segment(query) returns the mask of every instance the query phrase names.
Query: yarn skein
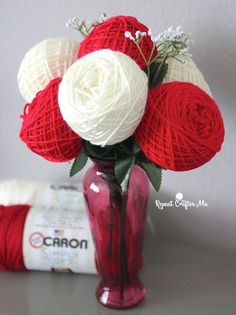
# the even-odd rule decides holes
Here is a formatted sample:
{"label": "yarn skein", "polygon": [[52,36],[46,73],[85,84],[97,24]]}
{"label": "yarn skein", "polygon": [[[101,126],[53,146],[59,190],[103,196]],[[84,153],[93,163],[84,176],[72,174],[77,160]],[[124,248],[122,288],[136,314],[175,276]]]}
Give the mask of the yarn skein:
{"label": "yarn skein", "polygon": [[18,85],[20,91],[23,97],[27,102],[31,102],[37,93],[45,88],[51,80],[57,77],[62,77],[67,68],[77,60],[77,54],[79,47],[79,43],[69,39],[63,38],[51,38],[43,41],[39,43],[29,50],[24,57],[21,63],[18,73],[17,77]]}
{"label": "yarn skein", "polygon": [[39,92],[31,103],[25,105],[24,112],[22,116],[23,121],[20,133],[20,138],[28,147],[28,148],[48,161],[57,162],[66,162],[78,156],[82,148],[82,139],[72,131],[63,119],[58,104],[58,88],[62,78],[57,78],[52,80],[45,89]]}
{"label": "yarn skein", "polygon": [[147,98],[148,82],[147,76],[130,57],[122,53],[113,51],[109,49],[105,49],[94,52],[83,57],[76,62],[66,71],[59,88],[59,104],[62,115],[65,120],[75,133],[94,144],[103,146],[108,145],[112,145],[125,139],[132,135],[139,123],[144,113]]}
{"label": "yarn skein", "polygon": [[[149,58],[153,47],[153,43],[150,36],[143,37],[139,44],[140,47],[146,59],[146,61],[144,59],[137,47],[135,43],[129,39],[124,36],[125,32],[128,31],[135,37],[135,31],[148,32],[148,28],[144,24],[140,23],[137,19],[131,16],[115,16],[95,26],[93,29],[85,38],[81,43],[80,48],[78,54],[78,59],[92,52],[102,49],[110,49],[114,51],[119,51],[127,55],[133,59],[140,67],[143,71],[147,66],[146,62]],[[155,47],[152,57],[155,57],[157,54],[157,50]]]}
{"label": "yarn skein", "polygon": [[[79,209],[78,222],[76,219],[76,225],[81,219],[81,224],[84,223],[83,228],[83,235],[90,245],[87,251],[82,251],[78,248],[77,254],[81,255],[78,259],[70,252],[76,249],[65,245],[63,245],[67,255],[63,255],[62,259],[59,264],[58,259],[62,252],[58,247],[58,243],[54,248],[55,254],[54,259],[47,251],[47,246],[41,243],[40,249],[44,245],[43,252],[39,252],[39,247],[36,248],[34,245],[42,241],[42,237],[47,234],[41,232],[39,221],[42,229],[46,226],[46,232],[48,228],[48,217],[40,216],[41,212],[40,204],[30,205],[21,205],[12,205],[6,206],[0,205],[0,271],[15,270],[23,271],[30,270],[65,271],[70,270],[77,273],[87,273],[92,274],[96,273],[94,261],[94,249],[92,245],[92,237],[85,212],[84,217]],[[49,235],[53,238],[62,242],[67,238],[63,235],[58,236],[54,232],[61,229],[61,216],[66,210],[52,207],[42,204],[44,215],[46,214],[51,217],[50,226],[54,223],[54,228],[49,229]],[[71,217],[67,215],[67,219],[62,215],[66,221],[65,225],[68,227],[68,235],[73,235],[71,239],[75,240],[80,237],[81,233],[75,226],[70,230]],[[74,256],[74,262],[67,261],[70,256]],[[60,267],[61,262],[66,267]],[[34,217],[37,213],[37,219]],[[49,252],[52,248],[48,248]],[[45,262],[45,254],[47,258]],[[53,221],[54,216],[55,222]]]}
{"label": "yarn skein", "polygon": [[26,269],[24,264],[22,248],[24,223],[30,207],[29,205],[17,205],[13,206],[9,206],[5,207],[0,205],[0,271],[11,270],[25,271]]}
{"label": "yarn skein", "polygon": [[201,89],[205,91],[208,95],[212,97],[210,89],[202,74],[194,62],[190,57],[186,56],[180,56],[178,60],[175,58],[168,58],[167,61],[168,65],[168,69],[167,73],[164,78],[163,83],[174,82],[174,81],[181,82],[189,82],[193,84],[198,86]]}
{"label": "yarn skein", "polygon": [[0,205],[6,206],[13,205],[23,205],[27,204],[31,205],[35,204],[37,198],[42,192],[45,186],[45,184],[46,183],[27,180],[17,179],[9,179],[11,180],[6,180],[0,181]]}
{"label": "yarn skein", "polygon": [[193,169],[198,167],[209,161],[221,148],[224,137],[224,126],[220,112],[215,102],[211,97],[198,87],[190,83],[176,82],[171,83],[166,83],[150,90],[145,114],[141,122],[136,131],[136,139],[146,156],[154,163],[166,169],[177,171],[184,171]]}

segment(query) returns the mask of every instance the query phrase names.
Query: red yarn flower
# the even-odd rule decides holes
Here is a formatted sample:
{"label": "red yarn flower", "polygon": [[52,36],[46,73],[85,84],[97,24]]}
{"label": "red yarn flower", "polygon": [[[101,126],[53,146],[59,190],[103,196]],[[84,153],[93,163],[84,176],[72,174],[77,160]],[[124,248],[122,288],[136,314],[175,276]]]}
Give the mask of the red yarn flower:
{"label": "red yarn flower", "polygon": [[[147,66],[142,56],[135,43],[128,38],[125,37],[125,32],[128,31],[135,37],[135,31],[148,32],[148,28],[137,20],[137,19],[131,16],[118,16],[110,18],[106,21],[99,24],[93,28],[93,29],[80,44],[80,48],[78,54],[78,59],[89,53],[102,49],[110,49],[114,51],[119,51],[128,55],[144,70]],[[144,36],[141,41],[139,45],[147,61],[149,58],[153,47],[153,43],[150,36]],[[157,54],[157,49],[155,49],[153,53],[154,58]]]}
{"label": "red yarn flower", "polygon": [[23,119],[22,127],[20,133],[21,138],[32,151],[38,154],[47,160],[54,162],[63,162],[68,161],[76,157],[81,152],[82,146],[82,139],[72,131],[63,119],[58,104],[58,88],[62,78],[57,78],[50,81],[50,82],[45,89],[39,92],[31,103],[26,105],[24,109],[24,114],[21,116]]}
{"label": "red yarn flower", "polygon": [[190,83],[178,82],[174,82],[161,85],[149,91],[148,101],[145,114],[141,122],[136,131],[136,135],[137,141],[145,154],[150,160],[164,168],[177,171],[181,171],[190,170],[198,167],[209,161],[220,149],[224,138],[224,126],[220,112],[214,100],[198,87]]}

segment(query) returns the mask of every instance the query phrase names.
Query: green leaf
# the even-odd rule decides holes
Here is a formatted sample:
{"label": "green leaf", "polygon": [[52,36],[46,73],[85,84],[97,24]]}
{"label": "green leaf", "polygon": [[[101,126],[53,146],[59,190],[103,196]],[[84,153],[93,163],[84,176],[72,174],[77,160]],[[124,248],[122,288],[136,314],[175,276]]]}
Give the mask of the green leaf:
{"label": "green leaf", "polygon": [[136,155],[140,152],[140,149],[138,145],[135,140],[136,139],[132,136],[119,143],[117,143],[113,145],[108,145],[103,147],[101,146],[92,144],[88,141],[84,141],[84,143],[85,151],[88,157],[96,159],[109,160],[114,160],[126,158],[127,156],[131,156]]}
{"label": "green leaf", "polygon": [[137,156],[136,159],[136,164],[138,164],[138,166],[141,162],[146,163],[150,163],[151,161],[144,155],[143,151],[140,151]]}
{"label": "green leaf", "polygon": [[141,150],[137,142],[135,140],[133,148],[133,152],[134,154],[138,154]]}
{"label": "green leaf", "polygon": [[103,147],[96,145],[91,144],[89,141],[86,141],[84,142],[85,146],[85,150],[87,155],[95,158],[99,159],[103,158],[111,152],[112,148],[112,146],[107,146]]}
{"label": "green leaf", "polygon": [[128,155],[133,155],[137,154],[140,150],[140,148],[136,141],[134,137],[129,137],[129,138],[119,143],[118,144],[118,145],[122,151],[121,151],[124,155],[124,153]]}
{"label": "green leaf", "polygon": [[[157,71],[159,66],[160,66],[160,62],[154,61],[156,62],[151,63],[151,65],[149,67],[149,72],[150,70],[149,77],[149,86],[151,86],[151,82],[152,82],[155,75]],[[144,71],[147,72],[147,69]]]}
{"label": "green leaf", "polygon": [[118,142],[118,146],[122,149],[122,153],[127,153],[125,154],[131,155],[133,154],[134,138],[132,137],[128,137],[130,138],[126,139],[123,141],[119,143]]}
{"label": "green leaf", "polygon": [[121,159],[118,159],[115,164],[115,174],[116,178],[119,183],[121,187],[123,192],[126,191],[129,181],[130,173],[135,162],[135,157],[133,156],[129,156],[129,157]]}
{"label": "green leaf", "polygon": [[151,88],[152,88],[163,82],[163,80],[167,73],[168,69],[168,63],[167,65],[166,61],[168,57],[167,55],[163,60],[158,66],[158,68],[155,64],[155,67],[157,67],[157,69],[154,76],[153,75],[149,83],[150,87]]}
{"label": "green leaf", "polygon": [[86,165],[88,158],[88,157],[84,150],[80,153],[80,155],[76,157],[72,165],[70,172],[70,177],[74,176],[77,173],[82,170],[85,165]]}
{"label": "green leaf", "polygon": [[122,152],[123,154],[132,155],[132,147],[131,147],[127,145],[122,142],[121,141],[118,145],[118,151]]}
{"label": "green leaf", "polygon": [[126,191],[129,184],[130,176],[132,169],[135,163],[135,158],[133,158],[133,160],[130,166],[130,168],[129,168],[123,181],[121,184],[122,191],[124,192]]}
{"label": "green leaf", "polygon": [[116,150],[114,149],[116,148],[111,148],[113,149],[109,152],[110,153],[106,155],[103,159],[109,160],[113,160],[113,161],[117,159],[117,155],[118,155]]}
{"label": "green leaf", "polygon": [[147,174],[149,178],[149,179],[153,186],[156,191],[157,192],[158,192],[161,186],[162,174],[162,169],[157,166],[153,163],[149,161],[149,163],[141,162],[139,164],[145,171]]}

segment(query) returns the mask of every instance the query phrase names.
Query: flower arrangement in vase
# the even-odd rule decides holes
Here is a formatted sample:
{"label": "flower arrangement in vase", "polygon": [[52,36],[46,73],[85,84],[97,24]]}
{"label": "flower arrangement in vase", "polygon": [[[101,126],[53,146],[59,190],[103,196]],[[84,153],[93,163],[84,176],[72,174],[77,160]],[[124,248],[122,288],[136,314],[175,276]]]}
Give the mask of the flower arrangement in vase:
{"label": "flower arrangement in vase", "polygon": [[104,14],[97,22],[89,23],[76,18],[68,21],[67,25],[79,31],[84,38],[81,43],[63,38],[48,39],[35,46],[25,55],[18,73],[18,83],[20,91],[27,102],[24,108],[20,136],[30,150],[50,161],[59,162],[74,160],[70,172],[71,177],[79,172],[90,158],[95,164],[87,170],[84,179],[84,194],[90,223],[96,249],[96,263],[101,280],[96,293],[99,301],[109,307],[122,309],[134,306],[143,300],[146,291],[138,276],[139,272],[143,265],[142,250],[149,185],[149,179],[156,191],[160,190],[162,170],[185,171],[199,167],[209,161],[221,148],[224,137],[224,124],[218,107],[213,99],[208,85],[188,52],[192,39],[191,34],[183,32],[180,27],[169,29],[155,37],[149,28],[132,16],[114,16],[107,20]]}

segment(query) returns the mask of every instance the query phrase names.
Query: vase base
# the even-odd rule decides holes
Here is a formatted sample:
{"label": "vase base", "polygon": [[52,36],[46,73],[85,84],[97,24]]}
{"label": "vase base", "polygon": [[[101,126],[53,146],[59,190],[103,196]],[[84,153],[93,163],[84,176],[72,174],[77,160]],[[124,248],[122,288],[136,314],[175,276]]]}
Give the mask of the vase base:
{"label": "vase base", "polygon": [[125,286],[123,294],[120,293],[120,289],[119,286],[109,287],[104,286],[102,282],[99,285],[97,289],[96,294],[98,301],[105,306],[110,308],[119,309],[124,309],[133,307],[140,303],[145,297],[146,293],[146,290],[142,283],[138,280],[134,282],[133,282],[129,285]]}

